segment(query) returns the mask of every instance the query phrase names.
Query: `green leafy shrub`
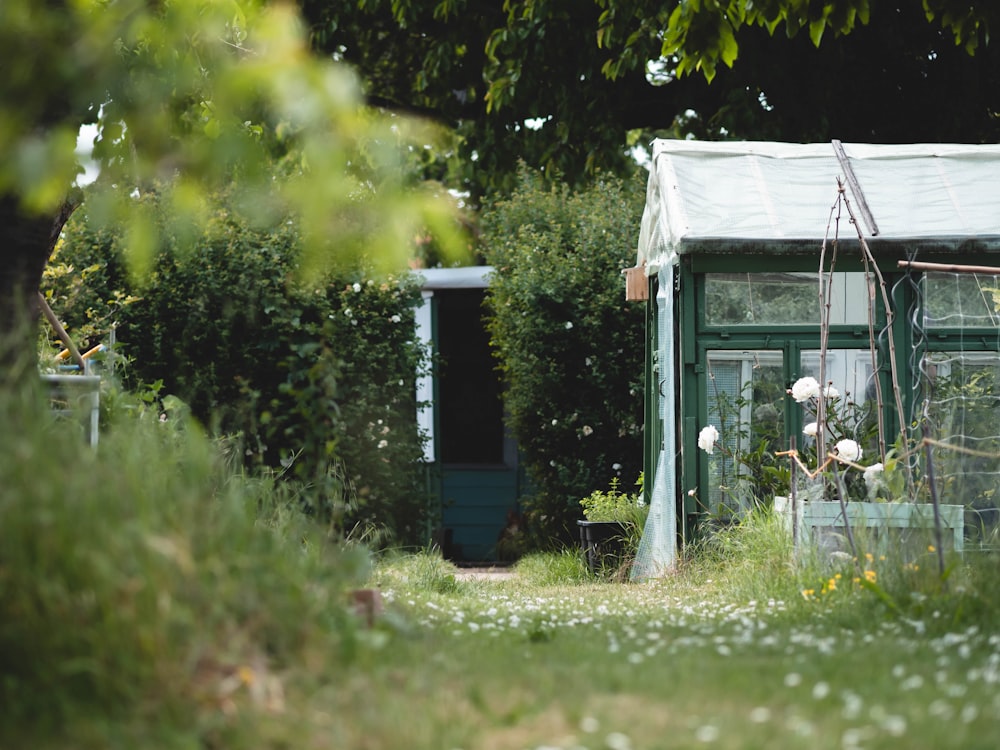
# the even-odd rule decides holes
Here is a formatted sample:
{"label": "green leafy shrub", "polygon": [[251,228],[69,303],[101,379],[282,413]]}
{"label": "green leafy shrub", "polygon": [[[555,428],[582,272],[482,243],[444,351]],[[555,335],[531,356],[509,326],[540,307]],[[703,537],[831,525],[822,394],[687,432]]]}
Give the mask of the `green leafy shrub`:
{"label": "green leafy shrub", "polygon": [[640,488],[638,492],[632,493],[625,493],[620,490],[620,479],[616,476],[610,481],[608,491],[596,490],[580,501],[584,517],[591,521],[607,521],[622,522],[629,521],[639,518],[643,521],[648,513],[648,506],[645,502],[642,493],[643,478],[641,473],[636,485]]}
{"label": "green leafy shrub", "polygon": [[603,177],[579,192],[547,185],[540,176],[522,169],[519,186],[510,197],[491,204],[482,212],[483,237],[486,259],[496,268],[488,292],[490,338],[505,381],[505,402],[511,429],[519,444],[535,492],[525,503],[530,524],[543,541],[571,540],[579,514],[579,499],[606,482],[609,475],[636,476],[642,468],[642,435],[644,331],[644,305],[625,302],[621,270],[634,264],[633,246],[643,203],[642,182]]}
{"label": "green leafy shrub", "polygon": [[[220,199],[209,227],[195,236],[176,235],[139,282],[121,273],[121,252],[115,235],[90,229],[85,211],[68,226],[55,266],[47,279],[47,289],[71,333],[93,329],[113,315],[118,324],[117,340],[128,361],[124,376],[131,387],[158,382],[160,394],[174,394],[190,406],[193,415],[215,434],[237,436],[246,466],[280,470],[312,490],[300,494],[309,513],[348,524],[377,525],[402,542],[421,542],[428,506],[422,467],[423,440],[416,425],[415,377],[426,362],[426,353],[414,334],[414,307],[420,298],[418,282],[409,275],[377,278],[360,264],[335,269],[320,279],[299,274],[299,235],[296,222],[287,220],[263,228],[252,224]],[[82,280],[79,269],[108,269]]]}

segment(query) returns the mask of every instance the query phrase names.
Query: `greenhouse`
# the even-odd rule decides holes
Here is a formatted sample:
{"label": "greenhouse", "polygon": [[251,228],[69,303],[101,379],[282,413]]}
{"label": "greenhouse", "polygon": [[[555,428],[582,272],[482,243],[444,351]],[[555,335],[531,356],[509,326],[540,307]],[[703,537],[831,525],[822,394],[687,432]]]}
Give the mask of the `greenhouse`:
{"label": "greenhouse", "polygon": [[[984,539],[996,531],[1000,458],[1000,145],[941,145],[803,144],[655,140],[646,203],[639,236],[637,270],[647,281],[636,297],[647,299],[646,485],[652,511],[637,566],[649,570],[672,565],[677,545],[708,523],[724,523],[789,491],[793,451],[821,456],[839,439],[850,439],[859,448],[855,468],[866,469],[852,479],[858,499],[899,500],[867,481],[886,466],[906,465],[918,480],[907,480],[910,493],[932,490],[945,502],[966,506],[964,535]],[[818,383],[821,396],[810,401],[792,387]]]}

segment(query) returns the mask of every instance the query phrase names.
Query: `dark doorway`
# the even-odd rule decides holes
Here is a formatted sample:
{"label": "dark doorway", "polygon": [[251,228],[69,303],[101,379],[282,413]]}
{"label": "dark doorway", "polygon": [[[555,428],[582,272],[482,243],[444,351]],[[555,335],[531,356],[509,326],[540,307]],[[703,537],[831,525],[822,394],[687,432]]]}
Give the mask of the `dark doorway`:
{"label": "dark doorway", "polygon": [[446,465],[454,464],[496,466],[504,463],[504,439],[503,412],[498,374],[490,351],[488,335],[482,319],[483,289],[450,290],[438,295],[438,333],[441,461]]}

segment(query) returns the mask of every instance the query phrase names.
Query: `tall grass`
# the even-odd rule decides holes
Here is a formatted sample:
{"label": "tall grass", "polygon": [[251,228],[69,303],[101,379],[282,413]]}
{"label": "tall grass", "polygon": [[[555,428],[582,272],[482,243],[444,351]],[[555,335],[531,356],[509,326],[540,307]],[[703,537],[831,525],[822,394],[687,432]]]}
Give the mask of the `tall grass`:
{"label": "tall grass", "polygon": [[862,528],[854,531],[860,557],[856,558],[842,551],[819,550],[807,544],[794,553],[787,519],[764,507],[746,515],[740,522],[708,533],[686,548],[680,565],[671,582],[675,590],[696,591],[719,600],[738,602],[780,599],[788,603],[786,614],[797,619],[808,619],[816,615],[833,616],[844,626],[864,628],[883,619],[921,620],[932,614],[924,626],[931,630],[964,627],[992,628],[1000,619],[1000,591],[995,584],[1000,577],[1000,555],[975,551],[962,556],[950,553],[944,574],[939,571],[930,532],[921,553],[914,533],[905,548],[868,535]]}
{"label": "tall grass", "polygon": [[678,574],[685,584],[692,587],[707,587],[734,600],[743,601],[765,598],[790,598],[798,594],[798,578],[794,565],[789,532],[775,515],[767,510],[761,510],[747,515],[736,524],[715,530],[700,537],[685,549]]}
{"label": "tall grass", "polygon": [[188,717],[175,723],[201,742],[210,728],[192,719],[252,691],[238,689],[264,684],[305,650],[318,647],[335,659],[351,650],[354,629],[343,591],[365,575],[365,553],[346,549],[286,503],[272,480],[242,478],[222,470],[214,444],[192,425],[163,424],[153,416],[121,421],[103,434],[97,451],[85,445],[73,425],[53,421],[37,397],[7,392],[0,404],[0,568],[0,734],[60,725],[73,717],[125,717],[134,728],[172,716]]}
{"label": "tall grass", "polygon": [[583,554],[578,548],[569,548],[553,553],[532,553],[521,558],[514,566],[516,572],[526,585],[542,587],[549,586],[570,586],[594,581],[595,577],[589,570]]}

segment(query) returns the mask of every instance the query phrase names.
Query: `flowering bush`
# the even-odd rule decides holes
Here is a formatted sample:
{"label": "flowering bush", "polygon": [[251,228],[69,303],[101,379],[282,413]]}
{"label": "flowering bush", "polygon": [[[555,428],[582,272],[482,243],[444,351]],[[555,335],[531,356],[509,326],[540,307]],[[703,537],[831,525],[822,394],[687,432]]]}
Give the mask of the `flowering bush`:
{"label": "flowering bush", "polygon": [[[807,439],[805,448],[792,457],[798,460],[808,483],[807,494],[822,496],[832,487],[835,492],[844,491],[844,499],[864,500],[876,499],[883,464],[861,465],[865,452],[860,441],[867,441],[875,427],[868,410],[840,393],[829,383],[823,388],[814,377],[807,376],[798,379],[789,391],[795,401],[811,412],[814,419],[803,426],[803,434]],[[821,456],[817,453],[822,446],[827,455]],[[857,470],[840,473],[840,468]],[[818,408],[820,399],[824,400],[823,409]]]}
{"label": "flowering bush", "polygon": [[424,446],[415,421],[415,378],[428,359],[414,332],[414,306],[420,299],[419,283],[409,275],[379,278],[356,264],[307,282],[298,273],[300,242],[295,221],[284,221],[268,227],[253,226],[220,200],[211,226],[199,235],[173,239],[170,251],[155,258],[141,285],[125,274],[115,234],[90,230],[84,208],[69,225],[46,290],[73,336],[99,337],[113,319],[119,324],[117,342],[129,361],[124,373],[129,386],[160,381],[160,393],[176,395],[190,405],[192,414],[215,433],[232,436],[247,467],[277,470],[302,482],[304,503],[311,513],[346,513],[345,524],[373,524],[390,531],[398,541],[421,543],[428,505],[420,459]]}
{"label": "flowering bush", "polygon": [[486,257],[495,270],[488,293],[490,339],[505,383],[504,404],[533,492],[524,502],[529,524],[542,545],[554,539],[566,542],[575,537],[580,498],[602,484],[608,475],[636,476],[642,468],[642,436],[644,344],[644,306],[626,302],[621,270],[633,263],[634,232],[642,212],[644,181],[627,181],[602,177],[587,189],[573,193],[566,188],[548,186],[538,174],[522,171],[520,185],[510,197],[484,208],[482,219]]}
{"label": "flowering bush", "polygon": [[[845,499],[865,500],[888,499],[893,488],[887,481],[882,462],[863,465],[865,450],[862,445],[873,428],[866,409],[845,398],[829,383],[823,388],[815,378],[808,376],[797,379],[788,392],[795,401],[811,411],[814,418],[803,426],[803,434],[807,438],[806,445],[792,455],[803,471],[806,495],[819,499],[832,487],[835,492],[838,485],[845,492]],[[718,428],[710,423],[700,430],[697,442],[700,449],[712,456],[717,446],[741,466],[745,476],[751,479],[761,472],[763,457],[756,451],[731,451],[721,442]],[[821,435],[825,446],[833,445],[821,462],[817,453]],[[823,425],[819,425],[819,398],[824,398]],[[895,467],[896,459],[886,459],[891,469]],[[773,471],[768,474],[769,482],[777,476]],[[787,487],[788,475],[782,475]],[[769,491],[779,489],[770,485]]]}

